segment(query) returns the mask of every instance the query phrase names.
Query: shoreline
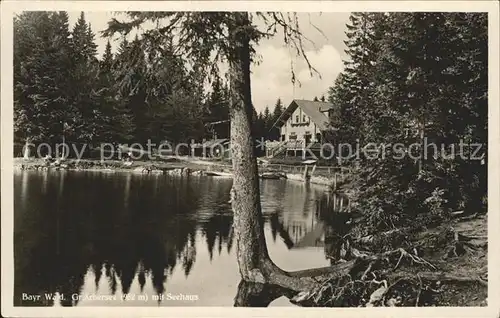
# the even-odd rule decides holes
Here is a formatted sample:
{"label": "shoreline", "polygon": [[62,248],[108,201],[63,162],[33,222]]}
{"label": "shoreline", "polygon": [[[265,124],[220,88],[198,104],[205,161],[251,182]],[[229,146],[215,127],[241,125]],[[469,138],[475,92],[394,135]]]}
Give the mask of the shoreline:
{"label": "shoreline", "polygon": [[[92,159],[69,159],[64,161],[59,165],[51,165],[47,166],[43,159],[33,158],[27,159],[19,158],[14,158],[13,167],[15,171],[46,171],[50,170],[57,171],[82,171],[111,173],[120,172],[118,173],[151,174],[178,175],[195,175],[214,176],[232,178],[232,167],[226,163],[197,159],[192,160],[186,159],[174,159],[170,161],[134,161],[127,165],[125,161],[115,160],[108,160],[104,161]],[[324,187],[326,191],[330,190],[334,183],[334,179],[319,175],[314,177],[314,175],[305,177],[303,173],[291,173],[286,171],[264,166],[259,166],[259,175],[261,179],[285,179],[297,182],[308,183],[318,186]]]}

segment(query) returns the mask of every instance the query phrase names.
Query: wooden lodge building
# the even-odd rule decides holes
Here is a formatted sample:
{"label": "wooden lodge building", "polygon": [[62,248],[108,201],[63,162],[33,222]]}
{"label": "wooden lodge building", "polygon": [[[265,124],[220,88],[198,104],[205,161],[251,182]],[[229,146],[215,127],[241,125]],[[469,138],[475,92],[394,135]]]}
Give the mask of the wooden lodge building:
{"label": "wooden lodge building", "polygon": [[266,154],[268,157],[285,156],[301,156],[303,149],[307,146],[314,153],[319,152],[322,144],[326,139],[327,132],[331,131],[330,120],[334,113],[333,104],[325,102],[305,100],[293,100],[273,125],[272,129],[280,128],[280,140],[266,143]]}
{"label": "wooden lodge building", "polygon": [[[322,144],[328,139],[328,133],[332,131],[330,120],[334,114],[333,104],[319,101],[301,100],[295,100],[292,101],[276,121],[270,129],[280,129],[280,137],[278,141],[267,141],[265,144],[266,156],[270,158],[275,157],[295,157],[302,156],[303,149],[306,147],[317,156],[319,155]],[[212,136],[212,140],[206,140],[200,143],[192,145],[191,156],[208,157],[230,158],[230,143],[229,138],[221,138],[216,128],[222,128],[221,132],[229,136],[229,120],[222,120],[224,121],[212,122],[205,124]],[[324,148],[324,154],[329,155],[327,148]],[[214,149],[218,149],[217,153],[214,153]]]}

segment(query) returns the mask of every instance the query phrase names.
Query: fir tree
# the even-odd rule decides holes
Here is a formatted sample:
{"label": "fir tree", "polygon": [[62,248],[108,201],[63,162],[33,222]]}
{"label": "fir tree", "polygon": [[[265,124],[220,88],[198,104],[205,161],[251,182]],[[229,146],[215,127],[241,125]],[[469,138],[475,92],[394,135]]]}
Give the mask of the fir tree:
{"label": "fir tree", "polygon": [[278,98],[274,107],[273,113],[270,117],[270,123],[268,127],[268,129],[269,139],[275,141],[280,139],[280,131],[279,127],[273,127],[274,124],[282,114],[284,110],[282,102],[280,98]]}
{"label": "fir tree", "polygon": [[[464,209],[468,211],[482,210],[486,190],[486,168],[478,161],[465,160],[457,156],[449,161],[436,152],[424,157],[423,142],[448,145],[464,140],[478,140],[486,144],[486,77],[486,16],[481,14],[443,13],[383,13],[377,14],[353,14],[347,31],[349,60],[330,92],[330,99],[341,110],[333,125],[338,128],[336,137],[343,141],[351,141],[355,138],[378,143],[391,144],[395,141],[419,145],[416,159],[396,159],[390,147],[386,149],[382,160],[361,159],[359,175],[361,195],[358,201],[361,209],[365,212],[370,225],[377,229],[416,224],[427,224],[445,219],[451,210]],[[397,189],[409,189],[402,193]]]}
{"label": "fir tree", "polygon": [[267,139],[270,138],[270,134],[269,130],[273,124],[271,114],[268,106],[266,106],[262,115],[263,127],[263,135],[262,137]]}
{"label": "fir tree", "polygon": [[72,72],[69,40],[68,19],[66,12],[26,12],[16,17],[14,24],[15,43],[14,48],[14,91],[15,135],[19,138],[36,142],[45,142],[52,143],[61,141],[63,133],[63,123],[72,120],[74,110],[68,92],[72,89],[69,80]]}
{"label": "fir tree", "polygon": [[74,141],[89,143],[90,142],[96,142],[101,136],[105,130],[106,122],[104,106],[101,102],[104,97],[100,95],[104,92],[99,86],[99,65],[96,58],[97,50],[93,33],[89,24],[86,22],[84,13],[82,11],[80,16],[73,28],[71,41],[72,49],[72,57],[74,64],[71,80],[73,87],[74,85],[72,100],[77,110],[72,127],[75,132]]}
{"label": "fir tree", "polygon": [[111,44],[109,40],[108,40],[106,44],[105,50],[100,65],[101,63],[101,71],[104,72],[109,72],[112,70],[114,59],[113,54],[111,50]]}

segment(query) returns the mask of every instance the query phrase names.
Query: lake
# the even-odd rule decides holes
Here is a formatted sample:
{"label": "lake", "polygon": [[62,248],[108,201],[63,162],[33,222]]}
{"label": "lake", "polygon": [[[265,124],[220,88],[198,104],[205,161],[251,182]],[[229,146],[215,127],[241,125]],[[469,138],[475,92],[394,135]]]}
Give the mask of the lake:
{"label": "lake", "polygon": [[[233,218],[229,200],[232,180],[215,177],[148,175],[75,171],[16,171],[14,178],[14,236],[15,272],[14,305],[22,306],[233,306],[240,279],[235,253],[235,240],[232,229]],[[324,188],[285,180],[262,180],[260,186],[266,238],[270,255],[276,264],[286,270],[298,270],[329,265],[324,239],[321,203],[325,200]],[[271,306],[293,306],[285,297],[272,301]],[[336,209],[345,202],[335,199]]]}

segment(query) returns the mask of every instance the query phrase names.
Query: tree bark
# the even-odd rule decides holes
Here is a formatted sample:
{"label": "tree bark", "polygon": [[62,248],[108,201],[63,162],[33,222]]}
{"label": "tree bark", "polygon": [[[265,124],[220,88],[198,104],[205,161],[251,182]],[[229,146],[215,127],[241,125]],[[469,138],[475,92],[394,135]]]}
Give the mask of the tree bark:
{"label": "tree bark", "polygon": [[235,13],[236,26],[234,32],[235,49],[234,56],[229,62],[231,139],[231,155],[234,174],[233,185],[231,190],[232,206],[234,213],[234,221],[233,225],[236,236],[237,259],[242,279],[248,281],[265,283],[261,268],[261,264],[266,262],[269,258],[263,230],[263,220],[261,210],[259,183],[256,159],[254,153],[254,142],[252,138],[251,116],[252,112],[250,81],[250,50],[249,37],[240,29],[249,23],[247,13]]}
{"label": "tree bark", "polygon": [[282,270],[272,262],[269,256],[263,229],[264,225],[261,208],[258,169],[254,148],[251,120],[253,111],[250,83],[250,41],[246,29],[250,24],[247,12],[234,13],[235,22],[234,29],[229,31],[233,34],[234,49],[233,55],[229,57],[230,107],[231,135],[231,155],[234,175],[231,196],[232,207],[234,214],[233,226],[236,236],[237,259],[242,280],[249,282],[274,284],[295,291],[302,291],[311,288],[318,283],[310,277],[297,276]]}
{"label": "tree bark", "polygon": [[242,280],[247,282],[277,285],[291,291],[297,292],[309,290],[319,285],[317,278],[329,277],[333,275],[340,275],[349,271],[354,262],[326,268],[312,269],[296,272],[287,272],[275,265],[269,257],[264,232],[264,223],[261,208],[258,169],[255,153],[251,119],[253,112],[253,107],[251,99],[250,73],[251,55],[250,41],[247,32],[250,23],[247,12],[234,13],[234,23],[229,31],[232,36],[234,51],[230,52],[228,57],[229,65],[231,137],[231,155],[234,175],[231,196],[232,207],[234,214],[233,226],[236,239],[237,260]]}

